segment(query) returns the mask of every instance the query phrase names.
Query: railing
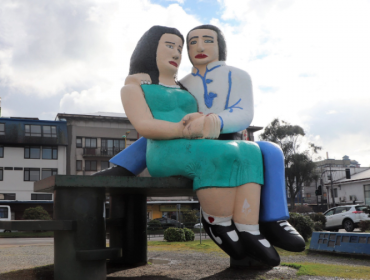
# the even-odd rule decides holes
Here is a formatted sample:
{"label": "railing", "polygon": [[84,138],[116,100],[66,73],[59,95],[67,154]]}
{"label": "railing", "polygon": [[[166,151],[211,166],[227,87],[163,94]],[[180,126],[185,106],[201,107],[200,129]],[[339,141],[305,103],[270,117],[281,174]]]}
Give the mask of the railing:
{"label": "railing", "polygon": [[86,157],[92,156],[107,157],[111,157],[117,154],[121,151],[123,150],[118,147],[106,148],[102,147],[92,148],[86,147],[84,148],[83,149],[83,156],[88,156]]}

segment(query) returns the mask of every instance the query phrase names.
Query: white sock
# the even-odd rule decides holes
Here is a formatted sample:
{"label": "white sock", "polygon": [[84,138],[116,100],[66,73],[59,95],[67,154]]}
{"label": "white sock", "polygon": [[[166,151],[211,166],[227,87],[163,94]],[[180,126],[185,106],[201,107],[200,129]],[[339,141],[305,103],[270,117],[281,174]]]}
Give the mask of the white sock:
{"label": "white sock", "polygon": [[259,235],[260,233],[259,229],[259,225],[250,225],[242,224],[234,222],[235,225],[239,232],[246,232],[250,233],[254,235]]}
{"label": "white sock", "polygon": [[[235,223],[234,221],[234,223],[236,227],[239,232],[247,232],[253,235],[260,235],[259,227],[258,223],[257,225],[250,225]],[[267,239],[259,239],[258,241],[264,246],[268,248],[272,246],[271,245]]]}
{"label": "white sock", "polygon": [[205,213],[202,209],[202,214],[206,222],[212,225],[229,226],[231,226],[232,215],[227,217],[218,217]]}

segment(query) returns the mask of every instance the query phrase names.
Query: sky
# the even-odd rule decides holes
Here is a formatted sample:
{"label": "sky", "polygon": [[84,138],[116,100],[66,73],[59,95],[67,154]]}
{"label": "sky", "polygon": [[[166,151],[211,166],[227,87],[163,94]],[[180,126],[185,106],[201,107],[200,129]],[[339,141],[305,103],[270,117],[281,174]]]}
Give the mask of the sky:
{"label": "sky", "polygon": [[[265,127],[275,118],[304,127],[307,140],[323,148],[319,156],[340,159],[345,155],[358,161],[362,167],[370,167],[370,4],[370,0],[179,0],[54,0],[0,0],[0,96],[2,100],[2,116],[35,117],[52,121],[58,113],[124,112],[120,100],[120,90],[128,73],[130,57],[141,35],[153,25],[162,25],[178,28],[185,36],[190,29],[201,24],[212,24],[218,26],[225,34],[228,51],[227,64],[243,69],[251,75],[253,85],[255,113],[252,125]],[[180,79],[192,70],[185,50],[178,75]]]}

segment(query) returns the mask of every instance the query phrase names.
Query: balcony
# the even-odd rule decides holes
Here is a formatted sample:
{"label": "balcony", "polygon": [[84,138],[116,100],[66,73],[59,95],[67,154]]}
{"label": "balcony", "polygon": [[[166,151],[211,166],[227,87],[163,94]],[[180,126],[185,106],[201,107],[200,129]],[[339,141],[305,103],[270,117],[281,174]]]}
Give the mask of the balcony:
{"label": "balcony", "polygon": [[83,156],[84,158],[93,157],[105,157],[110,158],[112,157],[121,151],[121,149],[117,147],[105,148],[106,147],[90,148],[85,148],[87,147],[83,148]]}

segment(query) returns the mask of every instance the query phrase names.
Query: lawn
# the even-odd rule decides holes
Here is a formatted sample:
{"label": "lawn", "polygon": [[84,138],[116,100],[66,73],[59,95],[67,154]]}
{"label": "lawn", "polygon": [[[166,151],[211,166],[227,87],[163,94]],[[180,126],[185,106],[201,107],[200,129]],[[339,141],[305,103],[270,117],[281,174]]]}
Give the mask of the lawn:
{"label": "lawn", "polygon": [[[343,265],[333,265],[307,262],[297,263],[282,263],[281,266],[288,266],[297,269],[297,276],[305,275],[312,276],[317,276],[336,277],[348,279],[370,279],[370,267],[364,266],[355,266],[345,265],[347,259],[362,259],[359,257],[349,257],[341,255],[339,256],[333,255],[333,258],[337,258],[343,260]],[[227,258],[229,257],[211,240],[204,240],[201,245],[199,241],[181,242],[151,241],[148,241],[148,251],[177,251],[190,250],[201,251],[207,253],[216,253]],[[311,253],[308,250],[310,242],[309,240],[306,244],[306,251],[298,253],[285,251],[279,248],[276,248],[280,256],[306,255]]]}

